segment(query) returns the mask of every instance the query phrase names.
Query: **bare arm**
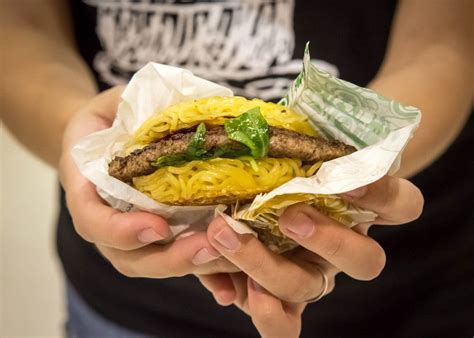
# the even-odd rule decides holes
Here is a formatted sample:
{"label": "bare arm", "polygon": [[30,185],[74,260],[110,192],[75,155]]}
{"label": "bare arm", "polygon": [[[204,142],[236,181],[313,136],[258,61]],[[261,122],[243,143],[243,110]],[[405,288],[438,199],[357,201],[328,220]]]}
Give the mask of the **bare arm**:
{"label": "bare arm", "polygon": [[148,244],[170,236],[171,232],[166,220],[158,215],[140,211],[123,213],[110,207],[99,196],[94,185],[81,175],[71,156],[71,148],[84,136],[112,125],[123,88],[117,87],[96,95],[97,90],[90,72],[75,48],[70,27],[69,12],[64,0],[1,0],[0,19],[3,26],[0,30],[0,46],[5,67],[0,100],[2,104],[2,118],[17,137],[33,152],[54,166],[58,165],[58,173],[66,195],[66,200],[76,231],[87,241],[94,243],[117,270],[124,274],[160,278],[190,274],[203,274],[237,271],[236,267],[224,259],[211,246],[205,233],[198,233],[162,246]]}
{"label": "bare arm", "polygon": [[60,156],[62,135],[69,118],[96,93],[95,84],[87,67],[76,50],[73,40],[69,10],[62,0],[44,0],[40,2],[33,0],[3,0],[0,6],[0,19],[2,26],[0,33],[0,50],[2,50],[2,83],[0,92],[1,116],[7,126],[25,146],[48,163],[56,167]]}
{"label": "bare arm", "polygon": [[422,122],[413,139],[405,151],[399,176],[411,176],[428,166],[442,154],[459,133],[467,118],[471,107],[474,84],[473,50],[474,46],[474,2],[470,0],[451,1],[447,0],[403,0],[399,5],[392,29],[387,55],[379,73],[369,86],[382,94],[410,105],[418,107],[422,110]]}

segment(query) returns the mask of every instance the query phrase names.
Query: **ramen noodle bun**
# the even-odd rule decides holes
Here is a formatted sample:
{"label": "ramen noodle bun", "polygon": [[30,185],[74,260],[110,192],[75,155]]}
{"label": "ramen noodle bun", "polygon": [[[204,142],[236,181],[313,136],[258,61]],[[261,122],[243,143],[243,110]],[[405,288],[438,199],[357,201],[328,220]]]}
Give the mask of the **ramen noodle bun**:
{"label": "ramen noodle bun", "polygon": [[285,106],[256,99],[250,100],[240,97],[211,97],[182,102],[157,112],[141,125],[123,150],[122,156],[115,157],[109,164],[109,175],[129,184],[158,202],[173,205],[195,205],[232,204],[238,201],[251,201],[257,194],[269,192],[295,177],[306,177],[314,175],[322,162],[352,153],[356,149],[339,141],[329,141],[317,135],[307,117],[292,111]]}

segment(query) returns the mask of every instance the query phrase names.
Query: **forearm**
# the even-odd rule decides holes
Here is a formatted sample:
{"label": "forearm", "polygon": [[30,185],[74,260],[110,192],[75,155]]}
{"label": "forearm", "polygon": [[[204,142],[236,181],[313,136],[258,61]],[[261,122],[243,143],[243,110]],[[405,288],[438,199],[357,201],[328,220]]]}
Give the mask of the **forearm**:
{"label": "forearm", "polygon": [[470,0],[437,0],[425,1],[401,0],[394,20],[387,53],[380,71],[370,86],[378,92],[406,104],[420,108],[422,112],[421,124],[403,155],[402,166],[398,176],[411,176],[424,169],[440,156],[453,141],[460,131],[470,111],[474,86],[474,70],[471,63],[474,58],[474,33],[472,25],[474,18],[474,3]]}
{"label": "forearm", "polygon": [[407,66],[392,72],[383,72],[371,82],[370,87],[380,93],[403,103],[417,107],[422,111],[422,119],[419,127],[403,154],[402,166],[397,175],[404,177],[409,177],[419,172],[428,166],[440,156],[454,140],[461,130],[469,114],[472,102],[472,93],[474,75],[469,62],[449,51],[443,51],[433,50]]}
{"label": "forearm", "polygon": [[16,11],[10,11],[10,17],[5,17],[4,26],[2,30],[2,56],[5,67],[0,95],[2,119],[15,136],[30,150],[51,165],[56,166],[60,155],[62,134],[69,118],[89,99],[95,95],[96,87],[89,71],[75,49],[67,23],[61,22],[64,18],[52,24],[44,21],[54,19],[55,10],[39,18],[32,15],[21,16]]}

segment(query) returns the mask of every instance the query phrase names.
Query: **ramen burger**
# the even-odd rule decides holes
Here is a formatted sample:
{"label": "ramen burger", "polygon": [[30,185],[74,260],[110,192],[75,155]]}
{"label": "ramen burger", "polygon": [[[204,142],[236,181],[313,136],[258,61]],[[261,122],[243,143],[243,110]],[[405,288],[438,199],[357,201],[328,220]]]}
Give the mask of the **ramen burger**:
{"label": "ramen burger", "polygon": [[283,105],[265,102],[258,99],[249,100],[242,97],[211,97],[182,102],[157,112],[141,125],[126,146],[121,156],[116,156],[109,164],[109,175],[129,184],[158,202],[173,205],[195,205],[230,204],[250,201],[258,194],[269,192],[295,177],[308,177],[314,175],[321,163],[354,152],[355,148],[338,141],[329,141],[319,136],[309,122],[307,117],[292,111]]}

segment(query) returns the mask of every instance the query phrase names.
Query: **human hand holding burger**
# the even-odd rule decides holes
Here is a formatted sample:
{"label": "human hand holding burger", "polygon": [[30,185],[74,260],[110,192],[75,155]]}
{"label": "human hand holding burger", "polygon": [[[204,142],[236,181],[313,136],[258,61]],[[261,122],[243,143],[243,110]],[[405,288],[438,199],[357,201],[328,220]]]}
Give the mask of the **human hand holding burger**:
{"label": "human hand holding burger", "polygon": [[238,270],[220,255],[210,244],[205,233],[197,233],[164,245],[151,245],[156,241],[167,238],[171,235],[168,223],[165,219],[157,215],[145,212],[135,212],[123,213],[108,206],[98,195],[95,186],[80,174],[71,156],[71,148],[85,135],[110,127],[115,117],[120,97],[124,87],[115,87],[96,96],[72,118],[65,131],[59,173],[66,195],[67,204],[76,230],[84,239],[94,244],[119,272],[125,275],[155,278],[162,278],[197,273],[205,274]]}
{"label": "human hand holding burger", "polygon": [[[109,166],[109,174],[131,185],[161,203],[196,205],[224,203],[228,204],[253,199],[258,193],[267,192],[297,176],[310,176],[314,174],[317,163],[349,154],[356,149],[339,142],[330,142],[316,136],[307,121],[284,107],[258,100],[247,100],[238,97],[201,99],[176,105],[152,117],[137,131],[129,144],[128,154],[113,159]],[[210,223],[207,232],[208,240],[216,250],[242,271],[228,274],[200,275],[200,280],[213,294],[218,303],[224,305],[235,304],[249,314],[262,335],[287,337],[296,336],[300,329],[300,316],[307,302],[317,300],[333,290],[335,275],[342,271],[358,280],[371,280],[381,272],[385,263],[385,254],[377,242],[366,235],[371,224],[361,224],[351,229],[326,216],[305,203],[288,207],[279,220],[279,231],[302,247],[281,255],[273,252],[254,236],[237,234],[220,216]],[[344,199],[359,207],[375,212],[379,217],[373,222],[380,224],[401,224],[415,219],[421,212],[423,199],[418,189],[408,181],[387,176],[373,184],[343,195]]]}
{"label": "human hand holding burger", "polygon": [[[377,243],[366,236],[369,224],[348,228],[323,215],[308,205],[296,205],[288,208],[280,219],[279,231],[302,246],[298,249],[278,256],[253,236],[237,234],[219,217],[210,224],[207,233],[195,233],[165,245],[150,245],[171,235],[168,224],[162,217],[144,212],[121,213],[107,206],[97,194],[93,185],[80,175],[69,154],[71,146],[83,136],[110,126],[115,115],[121,89],[115,88],[98,96],[76,116],[67,129],[64,141],[64,152],[61,162],[61,179],[66,191],[68,204],[77,230],[86,240],[93,242],[118,271],[128,276],[160,278],[190,274],[199,275],[204,285],[210,289],[220,304],[235,303],[250,314],[261,332],[271,332],[278,326],[268,326],[269,314],[282,317],[281,323],[288,330],[299,328],[300,316],[307,301],[319,298],[331,291],[334,286],[334,276],[340,271],[362,280],[374,278],[383,267],[384,253]],[[109,173],[163,203],[176,204],[198,204],[232,203],[238,200],[250,200],[257,194],[271,190],[296,176],[311,176],[317,168],[318,162],[345,155],[355,150],[339,142],[330,142],[312,135],[307,125],[289,112],[284,120],[273,119],[265,102],[257,112],[244,104],[236,114],[234,110],[223,111],[221,118],[197,121],[193,113],[191,125],[170,119],[176,130],[166,126],[162,131],[145,126],[137,143],[129,143],[128,154],[113,159],[109,166]],[[418,190],[408,182],[392,178],[386,178],[369,186],[363,197],[343,196],[354,204],[378,213],[381,217],[375,222],[397,224],[415,218],[421,210],[422,198]],[[411,198],[419,202],[403,205],[407,195]],[[262,116],[270,123],[262,128]],[[305,221],[298,220],[297,215],[305,215]],[[151,230],[160,236],[150,236]]]}
{"label": "human hand holding burger", "polygon": [[[67,204],[76,230],[85,240],[95,244],[98,249],[120,273],[133,277],[163,278],[191,274],[207,274],[238,271],[236,267],[225,259],[210,245],[204,232],[191,234],[164,245],[150,245],[156,242],[171,237],[171,231],[165,219],[157,215],[145,212],[134,212],[124,213],[111,208],[98,196],[95,186],[80,174],[71,156],[71,149],[82,137],[97,131],[110,127],[115,117],[123,87],[115,87],[96,96],[71,119],[65,131],[63,142],[63,150],[60,163],[60,178],[66,194]],[[145,149],[133,151],[129,158],[139,158],[148,153],[148,149],[152,149],[153,163],[165,160],[164,164],[180,164],[180,154],[175,147],[188,148],[193,136],[198,135],[197,129],[189,133],[177,133],[168,137],[166,145],[172,145],[169,152],[155,154],[151,143]],[[223,129],[210,127],[208,135],[215,144],[213,155],[220,153],[225,156],[237,154],[245,164],[245,171],[254,165],[252,158],[245,158],[245,149],[239,144],[228,140],[222,133]],[[291,164],[294,168],[289,168],[275,179],[262,186],[267,190],[290,179],[299,173],[305,176],[308,166],[304,168],[301,161],[290,161],[283,159],[260,164],[261,168]],[[308,148],[312,142],[325,145],[331,143],[290,132],[290,138],[287,131],[271,129],[273,136],[266,141],[278,140],[273,148],[285,152],[283,142],[295,142],[294,137],[307,143]],[[256,193],[264,191],[254,186],[237,192],[241,195],[235,195],[236,190],[231,186],[230,191],[234,193],[231,198],[253,197]],[[229,193],[218,190],[207,203],[227,201]],[[235,176],[235,170],[242,169],[239,165],[240,159],[224,157],[222,162],[230,161],[238,166],[232,168],[229,176]],[[297,118],[290,127],[311,130]],[[203,204],[208,196],[185,202]],[[132,170],[138,162],[138,171],[143,170],[139,162],[127,161],[132,165]],[[114,163],[124,163],[119,158],[110,164],[111,175]],[[335,142],[335,153],[341,152],[341,145]],[[157,166],[148,164],[148,170],[158,171]],[[324,159],[338,155],[323,153]],[[192,156],[199,154],[202,149],[196,149]],[[262,146],[256,145],[253,149],[262,150]],[[305,156],[314,156],[307,149]],[[238,179],[237,186],[241,183],[249,183]],[[233,130],[238,134],[240,125]],[[179,193],[177,198],[183,198]]]}
{"label": "human hand holding burger", "polygon": [[403,224],[415,220],[421,213],[423,206],[423,197],[418,188],[408,181],[400,178],[387,176],[369,185],[341,196],[357,206],[376,212],[379,216],[373,223],[361,224],[350,229],[304,204],[295,205],[287,208],[279,220],[279,227],[283,233],[298,243],[301,247],[282,255],[275,254],[250,235],[241,235],[234,232],[221,217],[216,219],[209,225],[208,238],[213,247],[243,271],[238,273],[198,276],[202,283],[213,295],[217,302],[222,305],[235,304],[249,315],[263,337],[298,337],[301,329],[301,315],[308,301],[315,301],[331,292],[335,285],[335,276],[341,271],[358,280],[371,280],[379,275],[385,265],[385,253],[376,241],[366,235],[372,224],[391,225]]}

